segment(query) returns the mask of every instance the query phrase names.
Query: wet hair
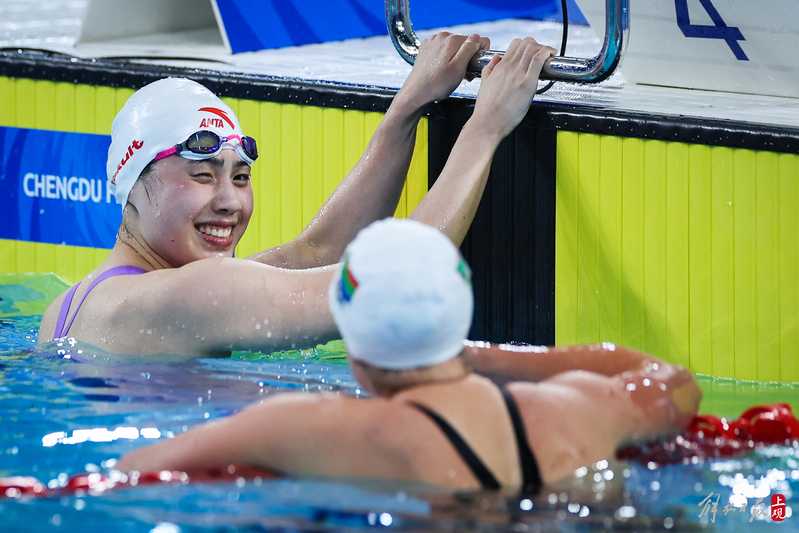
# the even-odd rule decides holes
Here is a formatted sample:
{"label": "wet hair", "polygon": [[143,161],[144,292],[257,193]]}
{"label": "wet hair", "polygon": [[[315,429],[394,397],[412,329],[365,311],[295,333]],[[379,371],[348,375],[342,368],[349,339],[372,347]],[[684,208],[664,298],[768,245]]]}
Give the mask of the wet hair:
{"label": "wet hair", "polygon": [[[150,187],[152,180],[156,175],[154,171],[154,165],[157,161],[152,161],[144,167],[137,180],[137,183],[140,182],[144,188],[148,201],[152,203],[152,199]],[[129,205],[135,208],[137,207],[131,203],[129,195],[126,207]]]}
{"label": "wet hair", "polygon": [[[157,176],[153,169],[155,161],[152,161],[147,164],[140,174],[137,180],[137,184],[140,181],[147,197],[149,202],[152,202],[150,191],[151,180]],[[123,219],[118,232],[117,233],[117,240],[123,240],[123,233],[127,235],[126,239],[131,239],[135,241],[139,240],[131,230],[127,226],[128,222],[126,214],[129,206],[138,211],[138,208],[131,201],[130,195],[128,198],[127,203],[123,210]]]}
{"label": "wet hair", "polygon": [[148,201],[152,202],[150,191],[151,180],[154,175],[153,169],[154,165],[157,161],[153,160],[146,165],[142,171],[139,176],[138,181],[141,181],[148,199]]}
{"label": "wet hair", "polygon": [[156,162],[157,161],[153,160],[146,165],[140,174],[139,179],[142,179],[148,176],[152,171],[153,166]]}

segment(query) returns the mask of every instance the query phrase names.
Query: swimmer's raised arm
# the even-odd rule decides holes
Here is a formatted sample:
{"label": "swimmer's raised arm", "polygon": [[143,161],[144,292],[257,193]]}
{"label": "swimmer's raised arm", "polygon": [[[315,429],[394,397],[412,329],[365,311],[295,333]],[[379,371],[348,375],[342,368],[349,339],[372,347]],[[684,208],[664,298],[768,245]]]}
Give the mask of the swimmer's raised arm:
{"label": "swimmer's raised arm", "polygon": [[440,32],[423,43],[411,73],[397,94],[360,160],[323,206],[308,227],[294,240],[278,247],[254,255],[252,259],[263,263],[286,268],[306,268],[327,265],[338,261],[345,247],[363,227],[376,220],[391,216],[395,211],[409,167],[416,136],[416,128],[425,105],[448,96],[464,78],[469,60],[480,50],[490,46],[488,39],[475,35],[469,37]]}
{"label": "swimmer's raised arm", "polygon": [[137,290],[117,306],[113,319],[125,322],[127,331],[139,331],[139,336],[126,335],[105,343],[120,353],[189,353],[213,355],[224,354],[234,350],[272,350],[311,346],[337,337],[338,333],[328,307],[327,292],[335,267],[300,270],[288,270],[231,258],[211,258],[190,263],[180,268],[153,272],[137,278]]}
{"label": "swimmer's raised arm", "polygon": [[527,113],[536,90],[541,70],[545,61],[554,54],[554,49],[541,45],[531,38],[513,40],[504,57],[495,56],[483,70],[481,86],[473,114],[462,130],[438,179],[413,213],[411,218],[435,227],[447,235],[454,244],[460,245],[474,217],[485,186],[494,154],[499,144],[522,120]]}

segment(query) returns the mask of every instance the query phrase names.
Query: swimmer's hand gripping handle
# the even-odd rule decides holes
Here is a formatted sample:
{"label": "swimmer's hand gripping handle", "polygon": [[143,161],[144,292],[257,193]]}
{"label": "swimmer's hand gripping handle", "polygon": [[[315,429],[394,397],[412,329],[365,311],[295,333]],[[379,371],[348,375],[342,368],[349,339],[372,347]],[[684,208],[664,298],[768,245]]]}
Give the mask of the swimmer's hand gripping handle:
{"label": "swimmer's hand gripping handle", "polygon": [[[603,45],[598,55],[592,58],[553,57],[546,62],[541,73],[541,79],[587,83],[598,83],[609,77],[619,65],[629,37],[629,0],[606,0],[606,31]],[[408,63],[413,64],[418,53],[421,42],[413,29],[410,17],[410,0],[385,0],[385,10],[388,32],[397,51]],[[503,51],[487,50],[478,54],[469,65],[467,77],[479,77],[483,69],[495,55],[504,55]]]}

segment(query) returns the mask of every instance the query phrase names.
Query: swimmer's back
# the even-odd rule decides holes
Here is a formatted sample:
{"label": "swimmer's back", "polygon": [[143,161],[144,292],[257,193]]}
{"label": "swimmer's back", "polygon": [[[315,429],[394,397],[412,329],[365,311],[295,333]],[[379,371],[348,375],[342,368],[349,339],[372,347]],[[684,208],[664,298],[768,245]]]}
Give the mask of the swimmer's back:
{"label": "swimmer's back", "polygon": [[614,456],[615,450],[628,433],[627,423],[632,407],[623,394],[597,402],[595,392],[605,393],[603,380],[577,372],[563,380],[552,379],[552,383],[512,383],[507,387],[520,411],[526,434],[519,440],[500,388],[487,379],[474,375],[463,380],[413,387],[388,398],[358,399],[339,395],[299,393],[278,394],[237,414],[164,442],[129,454],[120,464],[120,469],[167,469],[190,470],[234,463],[253,465],[296,476],[310,476],[406,480],[460,489],[487,488],[466,462],[457,445],[417,405],[424,406],[445,420],[504,489],[521,488],[525,480],[524,453],[519,454],[518,442],[526,440],[537,463],[538,479],[547,487],[567,478],[580,466]]}
{"label": "swimmer's back", "polygon": [[570,370],[537,382],[515,382],[508,386],[522,412],[529,441],[535,452],[545,481],[557,480],[572,474],[576,466],[593,463],[602,459],[612,459],[619,448],[632,442],[655,439],[682,429],[697,409],[701,394],[689,371],[663,364],[658,371],[630,371],[610,376],[584,370]]}
{"label": "swimmer's back", "polygon": [[523,382],[512,382],[507,387],[519,407],[527,434],[527,438],[536,456],[544,483],[552,483],[573,473],[575,468],[601,459],[614,457],[616,449],[630,436],[634,409],[628,398],[624,395],[623,384],[615,383],[613,379],[590,372],[570,371],[537,383]]}

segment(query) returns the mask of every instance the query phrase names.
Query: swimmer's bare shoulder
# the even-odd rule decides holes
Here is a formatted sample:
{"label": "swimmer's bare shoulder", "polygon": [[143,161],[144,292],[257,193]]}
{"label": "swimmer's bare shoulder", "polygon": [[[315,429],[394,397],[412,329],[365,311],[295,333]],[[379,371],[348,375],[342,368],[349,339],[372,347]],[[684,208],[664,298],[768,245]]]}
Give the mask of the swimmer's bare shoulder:
{"label": "swimmer's bare shoulder", "polygon": [[60,309],[63,301],[68,291],[68,289],[63,292],[51,303],[43,314],[39,329],[38,338],[38,343],[41,344],[48,342],[52,340]]}
{"label": "swimmer's bare shoulder", "polygon": [[[144,325],[146,321],[144,313],[139,312],[140,308],[136,296],[148,282],[160,277],[161,271],[147,273],[133,279],[129,277],[120,277],[108,279],[94,288],[91,294],[80,307],[80,312],[75,315],[75,311],[84,294],[84,289],[97,274],[106,269],[101,267],[85,278],[81,280],[66,318],[69,322],[74,315],[74,320],[69,330],[69,337],[103,348],[125,348],[121,345],[114,346],[117,339],[133,334],[137,325]],[[67,289],[50,303],[42,318],[38,339],[39,345],[52,340],[61,309],[69,289]],[[128,316],[125,324],[117,330],[113,329],[119,315],[124,312]],[[139,353],[138,350],[129,353]]]}
{"label": "swimmer's bare shoulder", "polygon": [[[309,345],[334,338],[337,332],[327,307],[327,288],[335,267],[300,270],[282,269],[243,259],[225,258],[209,258],[190,263],[182,267],[152,271],[138,276],[112,278],[98,285],[79,313],[69,335],[115,353],[144,354],[176,353],[202,355],[222,355],[238,349],[275,349]],[[50,305],[40,329],[45,335],[53,330],[63,295]]]}
{"label": "swimmer's bare shoulder", "polygon": [[521,409],[529,441],[535,450],[544,482],[550,483],[570,474],[577,467],[613,456],[620,446],[631,441],[653,438],[682,430],[697,411],[702,394],[690,371],[664,362],[650,355],[620,346],[606,344],[551,348],[507,346],[470,346],[466,356],[477,371],[505,379],[516,380],[508,386]]}
{"label": "swimmer's bare shoulder", "polygon": [[546,484],[551,484],[573,473],[575,468],[614,456],[616,450],[631,432],[631,425],[637,416],[623,390],[613,379],[590,372],[573,369],[538,383],[519,382],[511,383],[508,387],[518,404],[524,420],[528,441],[535,452],[542,478]]}

